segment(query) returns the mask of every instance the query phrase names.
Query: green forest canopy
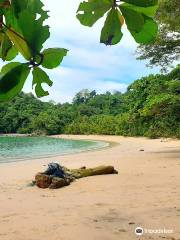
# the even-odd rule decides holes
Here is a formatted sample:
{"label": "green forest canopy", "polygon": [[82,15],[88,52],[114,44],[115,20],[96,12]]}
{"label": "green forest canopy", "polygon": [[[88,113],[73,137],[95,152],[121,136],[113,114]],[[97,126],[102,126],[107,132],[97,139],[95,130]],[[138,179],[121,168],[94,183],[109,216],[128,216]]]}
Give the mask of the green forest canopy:
{"label": "green forest canopy", "polygon": [[173,71],[166,75],[160,74],[147,76],[137,80],[128,87],[127,92],[123,94],[119,92],[112,93],[108,92],[102,94],[98,94],[94,91],[83,90],[75,95],[73,103],[55,104],[52,102],[42,102],[36,98],[31,94],[27,94],[21,93],[12,100],[6,103],[0,104],[0,133],[24,133],[47,134],[59,134],[63,133],[76,134],[103,134],[133,136],[164,137],[176,137],[180,138],[180,66],[177,66]]}

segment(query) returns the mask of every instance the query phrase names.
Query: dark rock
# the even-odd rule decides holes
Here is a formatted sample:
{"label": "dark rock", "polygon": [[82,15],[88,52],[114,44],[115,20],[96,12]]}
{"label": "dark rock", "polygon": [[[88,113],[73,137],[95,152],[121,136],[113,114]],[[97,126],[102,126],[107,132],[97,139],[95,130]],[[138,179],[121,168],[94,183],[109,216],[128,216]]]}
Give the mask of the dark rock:
{"label": "dark rock", "polygon": [[44,174],[53,176],[54,177],[64,178],[65,176],[65,172],[62,166],[61,166],[57,163],[50,163],[49,165],[48,163],[48,168],[44,173]]}
{"label": "dark rock", "polygon": [[55,189],[63,187],[68,185],[73,181],[76,179],[67,171],[69,171],[68,169],[63,167],[56,163],[50,163],[49,165],[48,163],[48,168],[45,172],[41,173],[38,173],[35,177],[35,181],[36,185],[40,188],[46,188]]}
{"label": "dark rock", "polygon": [[52,181],[52,177],[44,174],[42,173],[38,173],[38,175],[37,173],[35,177],[36,185],[40,188],[48,188],[50,185]]}
{"label": "dark rock", "polygon": [[65,179],[57,177],[53,177],[52,181],[49,187],[51,189],[55,189],[60,188],[66,186],[70,184],[70,182],[65,180]]}

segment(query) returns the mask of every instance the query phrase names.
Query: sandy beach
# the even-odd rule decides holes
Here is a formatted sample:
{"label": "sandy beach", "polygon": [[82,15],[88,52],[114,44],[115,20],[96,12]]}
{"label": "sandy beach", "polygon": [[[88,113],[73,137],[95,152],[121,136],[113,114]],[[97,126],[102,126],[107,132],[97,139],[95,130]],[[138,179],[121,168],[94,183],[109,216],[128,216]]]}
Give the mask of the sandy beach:
{"label": "sandy beach", "polygon": [[[115,143],[108,148],[63,156],[32,160],[28,161],[4,164],[0,164],[0,240],[85,240],[122,240],[145,239],[161,239],[180,240],[180,140],[163,139],[129,138],[114,136],[58,136],[63,138],[103,140]],[[61,164],[71,168],[77,168],[82,166],[93,167],[100,165],[112,165],[119,171],[119,175],[111,175],[97,176],[85,178],[76,181],[69,186],[58,190],[40,189],[28,186],[33,179],[35,174],[46,169],[48,162],[57,161]],[[141,227],[150,232],[145,233],[140,237],[136,236],[134,231],[136,227]],[[170,231],[165,233],[149,233],[153,230],[157,230]]]}

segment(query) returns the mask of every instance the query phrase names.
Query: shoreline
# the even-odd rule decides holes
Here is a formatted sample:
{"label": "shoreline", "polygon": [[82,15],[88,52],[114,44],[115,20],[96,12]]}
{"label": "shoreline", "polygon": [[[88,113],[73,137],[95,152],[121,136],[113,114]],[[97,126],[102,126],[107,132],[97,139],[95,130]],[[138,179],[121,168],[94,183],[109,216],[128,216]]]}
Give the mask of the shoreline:
{"label": "shoreline", "polygon": [[[12,161],[2,162],[0,160],[0,167],[1,165],[2,164],[8,164],[22,162],[29,161],[33,161],[37,159],[46,159],[63,156],[85,153],[86,152],[100,151],[104,149],[110,148],[119,144],[117,142],[113,142],[100,140],[80,139],[73,139],[73,137],[67,138],[68,135],[64,135],[64,137],[61,137],[61,135],[52,135],[50,136],[45,136],[48,137],[53,138],[57,138],[69,140],[82,141],[80,140],[94,142],[105,143],[108,145],[106,146],[97,146],[89,149],[85,149],[83,150],[66,153],[60,153],[49,155],[39,156],[27,158],[25,159],[17,158]],[[32,137],[30,136],[22,134],[24,135],[17,134],[19,135],[14,134],[8,135],[7,135],[5,133],[4,137],[8,136],[9,137]]]}
{"label": "shoreline", "polygon": [[[1,205],[0,222],[0,240],[10,240],[14,239],[23,240],[35,240],[39,239],[50,240],[73,240],[78,239],[83,240],[85,235],[87,240],[117,240],[121,239],[132,240],[136,240],[137,236],[134,233],[135,228],[139,226],[149,229],[173,229],[173,233],[169,234],[144,234],[141,239],[172,239],[179,240],[180,232],[179,228],[180,210],[180,177],[179,173],[180,167],[180,141],[171,139],[152,139],[128,137],[110,136],[93,136],[61,135],[56,137],[70,139],[94,140],[116,142],[113,146],[97,150],[66,155],[27,161],[0,164],[0,201]],[[118,171],[119,175],[107,175],[84,178],[74,182],[70,186],[57,190],[41,189],[27,186],[31,181],[36,173],[45,170],[50,161],[57,161],[61,164],[71,168],[77,168],[82,166],[93,167],[100,165],[113,165]]]}

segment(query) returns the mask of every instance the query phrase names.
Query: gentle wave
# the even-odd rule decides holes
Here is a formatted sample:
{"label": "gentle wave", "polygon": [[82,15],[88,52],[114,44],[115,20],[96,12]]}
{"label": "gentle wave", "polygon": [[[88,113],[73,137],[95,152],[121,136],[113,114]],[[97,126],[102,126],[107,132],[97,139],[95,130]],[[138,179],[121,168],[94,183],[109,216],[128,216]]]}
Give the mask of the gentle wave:
{"label": "gentle wave", "polygon": [[13,137],[5,136],[0,138],[0,163],[5,163],[9,162],[22,161],[30,159],[43,158],[60,155],[64,155],[69,154],[76,153],[107,147],[110,143],[98,141],[80,140],[70,140],[57,138],[45,137],[23,137],[17,136]]}

